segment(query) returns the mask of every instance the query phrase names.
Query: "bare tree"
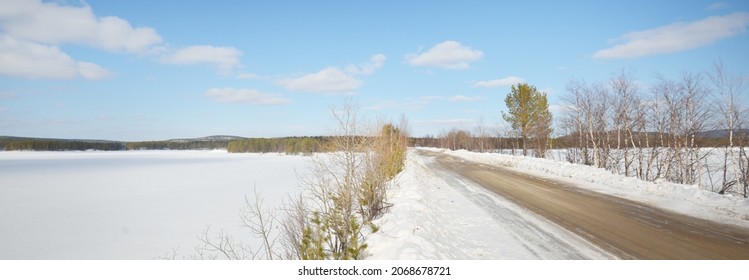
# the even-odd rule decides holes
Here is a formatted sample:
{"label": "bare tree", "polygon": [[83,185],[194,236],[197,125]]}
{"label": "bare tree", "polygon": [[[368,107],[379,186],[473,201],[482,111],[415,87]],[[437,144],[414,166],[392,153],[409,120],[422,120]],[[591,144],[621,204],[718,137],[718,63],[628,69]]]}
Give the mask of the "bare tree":
{"label": "bare tree", "polygon": [[276,252],[276,241],[280,233],[274,230],[277,219],[276,210],[271,208],[267,208],[263,205],[264,199],[260,192],[254,189],[254,197],[251,201],[247,196],[243,207],[240,211],[240,219],[244,228],[248,229],[253,237],[262,241],[261,245],[254,249],[250,246],[243,242],[235,240],[235,238],[222,229],[215,235],[210,235],[210,227],[206,228],[198,238],[201,245],[194,247],[195,255],[190,258],[197,259],[209,259],[252,260],[260,258],[267,259],[281,258],[281,255]]}
{"label": "bare tree", "polygon": [[562,127],[569,136],[574,138],[575,145],[571,148],[568,148],[567,159],[569,162],[590,165],[588,153],[588,145],[587,134],[583,131],[587,123],[585,118],[588,114],[589,107],[585,101],[587,98],[587,86],[583,80],[572,80],[568,83],[566,95],[562,97],[565,108],[565,116],[561,119]]}
{"label": "bare tree", "polygon": [[[631,74],[623,70],[610,80],[610,85],[614,94],[613,100],[614,110],[613,122],[616,132],[616,150],[619,152],[615,161],[614,165],[618,170],[620,159],[623,159],[624,176],[631,176],[632,165],[636,157],[641,159],[642,155],[642,149],[638,150],[638,146],[635,140],[636,129],[642,129],[642,127],[637,127],[637,124],[642,124],[636,121],[640,115],[639,111],[640,105],[639,89],[632,79]],[[629,152],[631,147],[638,156]]]}
{"label": "bare tree", "polygon": [[245,195],[245,206],[240,211],[240,219],[244,227],[248,228],[254,237],[260,239],[263,243],[261,247],[265,255],[265,259],[272,260],[276,256],[281,257],[273,253],[279,235],[273,231],[276,220],[276,211],[268,208],[263,207],[264,198],[255,186],[254,188],[254,201],[250,201]]}
{"label": "bare tree", "polygon": [[475,130],[476,132],[477,141],[476,145],[478,149],[478,151],[484,153],[487,148],[488,143],[487,139],[488,135],[488,130],[484,123],[484,120],[481,116]]}
{"label": "bare tree", "polygon": [[303,259],[304,250],[302,242],[305,229],[310,227],[308,219],[310,215],[310,209],[303,194],[301,193],[296,196],[290,196],[283,204],[281,213],[284,217],[280,224],[281,226],[281,230],[280,237],[285,259],[295,259],[299,260]]}
{"label": "bare tree", "polygon": [[588,86],[584,81],[576,80],[571,80],[567,87],[567,95],[563,98],[565,103],[567,114],[562,123],[567,126],[567,131],[571,131],[577,140],[579,152],[578,159],[581,163],[598,167],[606,168],[609,164],[609,158],[611,149],[610,142],[609,128],[610,104],[609,105],[610,94],[607,88],[599,84],[595,84]]}
{"label": "bare tree", "polygon": [[[741,106],[740,98],[743,90],[742,78],[727,75],[721,63],[716,63],[707,76],[712,83],[711,87],[706,86],[702,74],[691,72],[682,72],[675,80],[658,75],[657,82],[650,87],[647,96],[634,81],[631,72],[622,71],[611,77],[608,88],[595,84],[588,85],[581,80],[570,80],[564,98],[565,111],[561,121],[568,146],[567,161],[597,166],[618,173],[650,181],[662,179],[678,183],[713,186],[716,181],[711,171],[720,170],[723,176],[717,191],[721,193],[732,192],[747,195],[749,178],[749,160],[746,156],[745,146],[746,134],[744,128],[749,112]],[[723,129],[727,134],[722,151],[722,166],[716,168],[708,158],[716,150],[704,149],[705,143],[716,143],[715,140],[700,138],[701,133],[710,129]]]}
{"label": "bare tree", "polygon": [[746,168],[742,168],[742,155],[747,155],[743,152],[743,144],[737,152],[735,148],[735,132],[742,132],[742,111],[740,107],[740,94],[743,88],[743,80],[739,77],[731,77],[726,71],[722,61],[716,61],[713,66],[712,72],[708,73],[708,76],[718,97],[717,104],[718,111],[720,112],[720,124],[718,127],[727,130],[727,140],[724,150],[722,173],[722,185],[718,193],[724,193],[735,186],[743,190],[743,196],[747,198],[747,179]]}
{"label": "bare tree", "polygon": [[407,129],[407,123],[404,117],[401,121],[402,128],[391,124],[378,124],[368,128],[358,113],[358,107],[346,101],[340,110],[331,106],[331,111],[336,124],[327,150],[328,154],[312,158],[311,174],[302,178],[301,183],[305,188],[305,197],[292,201],[290,213],[293,215],[284,228],[285,236],[283,240],[291,240],[292,252],[286,254],[305,259],[357,259],[367,246],[364,242],[365,226],[369,224],[371,232],[378,230],[371,220],[381,215],[389,205],[386,200],[386,192],[393,177],[403,168],[408,140],[407,133],[402,129]]}

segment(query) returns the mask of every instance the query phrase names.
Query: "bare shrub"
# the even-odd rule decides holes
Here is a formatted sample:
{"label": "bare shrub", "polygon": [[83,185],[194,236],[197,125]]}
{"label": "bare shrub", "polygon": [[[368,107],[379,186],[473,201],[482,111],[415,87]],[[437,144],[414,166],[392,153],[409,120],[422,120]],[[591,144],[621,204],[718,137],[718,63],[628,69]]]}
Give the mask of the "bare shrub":
{"label": "bare shrub", "polygon": [[[253,237],[262,241],[261,245],[254,249],[236,240],[223,230],[216,235],[210,235],[210,227],[199,238],[201,245],[195,248],[196,254],[193,259],[319,259],[359,259],[368,246],[364,241],[365,233],[378,231],[372,221],[383,214],[390,205],[387,201],[387,192],[394,177],[403,170],[408,142],[407,121],[403,118],[398,126],[388,123],[378,123],[375,130],[367,126],[359,114],[357,107],[346,100],[340,110],[331,106],[332,115],[336,125],[325,147],[326,153],[312,156],[309,174],[298,179],[303,190],[299,195],[288,198],[279,209],[270,209],[263,206],[264,198],[256,189],[253,200],[245,197],[245,204],[240,213],[240,219],[244,228],[248,228]],[[176,251],[164,257],[174,259],[177,255]]]}
{"label": "bare shrub", "polygon": [[[401,128],[390,124],[378,125],[380,131],[374,132],[366,126],[359,115],[357,107],[346,101],[340,110],[332,106],[331,111],[337,126],[334,130],[334,135],[328,143],[327,154],[312,158],[311,174],[301,179],[301,184],[305,189],[305,195],[293,201],[291,210],[284,224],[284,241],[291,250],[286,254],[305,259],[359,259],[368,245],[364,242],[365,226],[370,226],[370,232],[377,230],[372,220],[382,215],[389,205],[386,200],[386,195],[391,179],[403,169],[408,138]],[[405,118],[401,123],[401,127],[406,127]]]}

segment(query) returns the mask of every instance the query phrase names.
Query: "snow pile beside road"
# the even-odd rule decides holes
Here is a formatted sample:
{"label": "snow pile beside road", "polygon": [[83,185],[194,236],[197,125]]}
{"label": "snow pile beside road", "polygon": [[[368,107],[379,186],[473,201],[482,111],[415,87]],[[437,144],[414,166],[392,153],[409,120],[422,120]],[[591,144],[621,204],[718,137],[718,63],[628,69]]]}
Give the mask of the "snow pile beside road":
{"label": "snow pile beside road", "polygon": [[[376,222],[380,227],[379,231],[366,239],[372,245],[368,251],[371,259],[477,259],[486,254],[497,254],[497,252],[481,252],[485,250],[490,250],[500,246],[483,246],[489,244],[479,244],[466,251],[475,251],[475,254],[467,255],[460,249],[452,248],[458,246],[465,247],[470,245],[460,241],[468,237],[463,234],[477,234],[474,228],[485,225],[475,223],[471,221],[478,218],[467,213],[475,212],[471,209],[472,204],[452,191],[447,184],[438,179],[436,174],[425,167],[420,157],[415,157],[411,152],[407,158],[405,170],[397,178],[398,185],[390,191],[390,202],[394,205],[387,214]],[[454,228],[449,225],[457,221],[464,228]],[[460,213],[465,217],[456,217]],[[487,228],[486,232],[495,230]]]}
{"label": "snow pile beside road", "polygon": [[562,181],[586,189],[641,202],[679,213],[716,221],[744,226],[749,226],[749,199],[727,195],[722,195],[701,189],[697,186],[677,184],[664,181],[650,182],[612,173],[603,169],[582,165],[544,159],[498,154],[469,152],[464,150],[456,151],[430,148],[426,150],[443,152],[468,160],[490,165],[508,167],[514,170],[535,176]]}
{"label": "snow pile beside road", "polygon": [[389,193],[389,200],[393,205],[386,214],[374,222],[380,229],[367,237],[368,249],[367,259],[463,259],[609,259],[614,257],[568,231],[529,211],[449,172],[437,169],[433,159],[417,155],[412,148],[408,155],[404,171],[396,178],[396,185]]}

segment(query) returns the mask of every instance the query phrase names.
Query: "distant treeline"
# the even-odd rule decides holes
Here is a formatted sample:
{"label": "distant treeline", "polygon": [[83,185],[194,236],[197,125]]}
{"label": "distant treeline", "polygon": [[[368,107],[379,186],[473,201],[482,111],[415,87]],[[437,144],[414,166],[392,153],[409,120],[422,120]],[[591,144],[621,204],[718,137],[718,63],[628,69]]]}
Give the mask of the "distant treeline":
{"label": "distant treeline", "polygon": [[11,151],[25,150],[42,151],[72,151],[95,150],[109,151],[124,150],[125,148],[125,144],[121,142],[107,141],[83,140],[46,139],[20,138],[0,138],[0,150]]}
{"label": "distant treeline", "polygon": [[[433,147],[457,150],[462,149],[481,152],[486,151],[522,149],[522,138],[488,136],[488,135],[475,134],[469,131],[456,129],[448,132],[443,133],[437,137],[431,136],[410,139],[410,145],[418,147]],[[698,147],[724,147],[729,144],[728,134],[728,130],[713,130],[699,133],[694,136],[694,145]],[[643,141],[649,143],[649,147],[667,147],[669,144],[660,140],[665,139],[672,139],[675,135],[662,133],[648,132],[634,132],[643,139],[648,139]],[[571,148],[576,147],[579,135],[575,133],[569,135],[553,138],[551,141],[551,148],[559,149]],[[611,131],[608,140],[602,142],[604,145],[615,146],[617,145],[616,131]],[[749,138],[749,129],[734,130],[734,137],[738,138],[743,137]]]}
{"label": "distant treeline", "polygon": [[[307,136],[303,137],[255,138],[236,139],[194,140],[187,139],[177,140],[126,142],[96,140],[82,140],[4,137],[0,137],[0,151],[19,151],[23,150],[38,151],[80,151],[91,150],[110,151],[133,150],[207,150],[224,149],[231,153],[269,153],[308,154],[326,151],[326,144],[333,138],[329,136]],[[518,138],[485,136],[481,137],[466,131],[455,130],[438,137],[422,137],[409,139],[409,146],[424,147],[436,147],[456,150],[461,149],[477,151],[506,150],[520,149],[522,140]],[[719,147],[725,145],[727,141],[722,134],[703,134],[695,138],[696,145],[702,147]],[[565,148],[574,147],[574,135],[570,135],[556,138],[552,140],[552,148]],[[647,133],[653,146],[658,146],[661,135],[654,133]],[[741,135],[749,132],[744,130],[736,134]]]}
{"label": "distant treeline", "polygon": [[129,142],[125,144],[125,149],[128,150],[206,150],[227,149],[228,144],[233,141],[227,140],[219,140],[207,141],[203,140],[197,141],[175,141],[170,140],[166,141],[151,141]]}
{"label": "distant treeline", "polygon": [[91,150],[108,151],[137,150],[207,150],[224,149],[232,153],[275,153],[298,154],[309,154],[323,151],[323,145],[330,137],[318,136],[316,137],[293,137],[271,138],[223,139],[206,140],[202,139],[190,139],[155,141],[121,142],[115,141],[87,140],[53,139],[10,137],[0,137],[0,151],[79,151]]}
{"label": "distant treeline", "polygon": [[328,141],[330,137],[316,136],[318,137],[294,137],[272,138],[254,138],[230,141],[226,147],[228,152],[233,153],[275,153],[298,154],[303,154],[308,155],[312,153],[323,151],[324,143]]}

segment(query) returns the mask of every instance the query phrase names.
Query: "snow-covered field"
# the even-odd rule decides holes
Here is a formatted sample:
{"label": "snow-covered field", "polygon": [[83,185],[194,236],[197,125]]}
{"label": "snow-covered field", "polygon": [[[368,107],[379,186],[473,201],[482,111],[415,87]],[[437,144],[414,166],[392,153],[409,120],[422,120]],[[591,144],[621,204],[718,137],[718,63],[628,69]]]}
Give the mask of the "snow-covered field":
{"label": "snow-covered field", "polygon": [[253,185],[264,194],[266,206],[274,208],[289,192],[299,192],[296,173],[306,173],[309,158],[298,156],[282,156],[274,154],[229,154],[224,151],[129,151],[125,152],[0,152],[0,259],[152,259],[165,256],[177,247],[182,256],[192,255],[194,246],[200,244],[197,238],[209,225],[214,233],[222,229],[249,244],[253,244],[250,233],[240,227],[239,210],[243,205],[245,195],[253,197]]}

